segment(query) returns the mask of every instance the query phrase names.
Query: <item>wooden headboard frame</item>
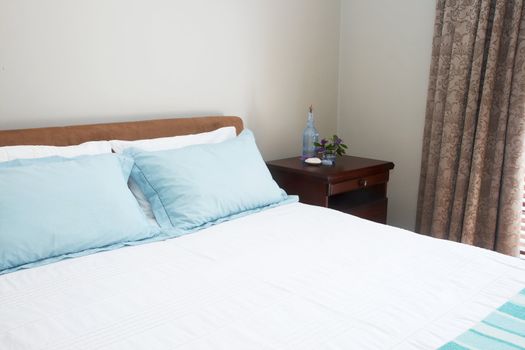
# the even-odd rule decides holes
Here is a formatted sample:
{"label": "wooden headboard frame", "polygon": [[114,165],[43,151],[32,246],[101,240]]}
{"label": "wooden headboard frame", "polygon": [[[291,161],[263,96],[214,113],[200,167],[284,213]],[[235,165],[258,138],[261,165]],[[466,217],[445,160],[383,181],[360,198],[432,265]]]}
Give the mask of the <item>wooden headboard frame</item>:
{"label": "wooden headboard frame", "polygon": [[134,140],[192,134],[211,131],[221,127],[234,126],[238,135],[243,129],[243,122],[241,118],[230,116],[212,116],[208,117],[177,118],[101,124],[25,129],[0,131],[0,146],[25,145],[44,145],[63,146],[74,145],[89,141],[106,140]]}

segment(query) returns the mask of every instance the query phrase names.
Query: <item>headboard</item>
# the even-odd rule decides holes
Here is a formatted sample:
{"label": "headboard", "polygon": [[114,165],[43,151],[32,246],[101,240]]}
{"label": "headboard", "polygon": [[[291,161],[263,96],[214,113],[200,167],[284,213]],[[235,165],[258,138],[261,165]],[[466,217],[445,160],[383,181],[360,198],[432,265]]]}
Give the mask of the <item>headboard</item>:
{"label": "headboard", "polygon": [[227,126],[234,126],[238,134],[243,130],[243,122],[241,118],[230,116],[210,116],[203,117],[163,119],[127,122],[71,126],[10,130],[0,131],[0,146],[25,145],[44,145],[63,146],[74,145],[89,141],[106,140],[133,140],[192,134],[210,131]]}

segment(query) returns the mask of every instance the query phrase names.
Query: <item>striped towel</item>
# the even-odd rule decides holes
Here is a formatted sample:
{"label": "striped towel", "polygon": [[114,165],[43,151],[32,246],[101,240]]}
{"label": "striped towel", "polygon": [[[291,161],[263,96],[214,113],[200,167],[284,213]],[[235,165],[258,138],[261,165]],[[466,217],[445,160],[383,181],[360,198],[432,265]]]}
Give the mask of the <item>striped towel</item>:
{"label": "striped towel", "polygon": [[525,288],[522,291],[506,303],[501,306],[478,324],[461,335],[454,340],[439,348],[441,350],[462,350],[466,349],[489,350],[525,350]]}

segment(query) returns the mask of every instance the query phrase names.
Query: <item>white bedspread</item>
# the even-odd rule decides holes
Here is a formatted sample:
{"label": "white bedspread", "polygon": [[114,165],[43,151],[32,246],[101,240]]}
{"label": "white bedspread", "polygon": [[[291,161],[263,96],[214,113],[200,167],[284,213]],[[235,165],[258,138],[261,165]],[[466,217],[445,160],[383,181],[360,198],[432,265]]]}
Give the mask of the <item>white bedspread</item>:
{"label": "white bedspread", "polygon": [[432,239],[330,210],[297,203],[276,208],[225,223],[176,239],[106,252],[0,276],[0,349],[309,349],[426,349],[441,346],[478,322],[487,314],[525,287],[525,262],[473,247]]}

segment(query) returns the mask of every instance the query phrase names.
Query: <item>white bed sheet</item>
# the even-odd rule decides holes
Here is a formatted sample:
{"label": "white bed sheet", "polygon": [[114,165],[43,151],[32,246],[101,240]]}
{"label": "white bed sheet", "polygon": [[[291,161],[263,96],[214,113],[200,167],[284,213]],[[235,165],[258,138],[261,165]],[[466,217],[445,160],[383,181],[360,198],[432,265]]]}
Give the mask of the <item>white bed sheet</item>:
{"label": "white bed sheet", "polygon": [[477,248],[429,238],[327,209],[297,203],[271,209],[171,240],[95,254],[0,276],[0,349],[316,349],[429,349],[441,346],[478,322],[494,309],[525,287],[525,262]]}

